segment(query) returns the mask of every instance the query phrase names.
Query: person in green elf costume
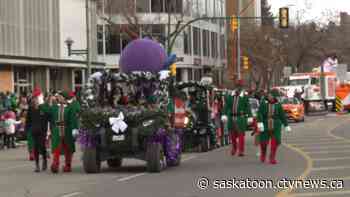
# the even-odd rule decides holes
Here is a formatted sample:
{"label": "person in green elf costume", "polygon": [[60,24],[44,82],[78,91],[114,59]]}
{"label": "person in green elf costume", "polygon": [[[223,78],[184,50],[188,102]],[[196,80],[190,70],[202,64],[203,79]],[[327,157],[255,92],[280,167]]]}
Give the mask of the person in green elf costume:
{"label": "person in green elf costume", "polygon": [[53,155],[53,159],[51,167],[51,171],[54,173],[58,173],[59,169],[59,161],[61,153],[63,152],[65,157],[65,165],[63,169],[64,172],[71,172],[71,165],[73,154],[75,151],[75,146],[74,137],[73,133],[77,133],[77,129],[79,128],[78,112],[79,114],[80,107],[79,103],[73,100],[75,94],[64,92],[57,96],[58,103],[53,105],[51,108],[51,114],[52,120],[50,125],[51,133],[51,146]]}
{"label": "person in green elf costume", "polygon": [[258,113],[258,128],[260,131],[260,144],[261,150],[260,161],[265,163],[267,147],[270,141],[270,155],[269,160],[270,164],[277,164],[276,157],[277,149],[281,142],[281,134],[282,126],[285,126],[285,131],[291,131],[290,127],[288,126],[288,122],[284,111],[281,104],[278,101],[279,94],[277,90],[272,90],[268,93],[267,100],[269,102],[261,102]]}
{"label": "person in green elf costume", "polygon": [[238,156],[244,156],[245,137],[245,133],[248,129],[248,123],[252,121],[252,114],[248,96],[245,93],[243,89],[244,81],[239,79],[236,84],[237,88],[234,94],[226,94],[225,98],[224,113],[222,117],[222,122],[227,123],[227,127],[230,132],[230,137],[232,142],[232,146],[231,155],[235,155],[238,147]]}

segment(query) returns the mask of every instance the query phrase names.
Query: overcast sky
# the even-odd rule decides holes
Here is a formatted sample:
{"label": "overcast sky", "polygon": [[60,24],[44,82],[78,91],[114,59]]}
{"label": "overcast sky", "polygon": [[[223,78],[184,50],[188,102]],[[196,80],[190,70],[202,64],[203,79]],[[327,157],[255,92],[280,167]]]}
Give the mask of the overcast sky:
{"label": "overcast sky", "polygon": [[302,11],[299,10],[305,10],[307,12],[304,12],[303,17],[304,19],[309,20],[315,19],[315,18],[324,20],[323,14],[324,12],[333,13],[332,16],[336,13],[343,12],[348,12],[350,15],[350,0],[269,0],[269,3],[272,7],[273,12],[278,15],[278,8],[286,6],[290,6],[290,17],[291,19],[295,18],[297,14],[298,9],[301,16]]}

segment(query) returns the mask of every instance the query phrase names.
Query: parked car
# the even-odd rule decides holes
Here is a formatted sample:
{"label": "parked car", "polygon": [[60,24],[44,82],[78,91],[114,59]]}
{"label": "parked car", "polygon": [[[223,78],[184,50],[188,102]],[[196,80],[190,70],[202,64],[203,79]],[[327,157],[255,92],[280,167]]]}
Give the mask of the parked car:
{"label": "parked car", "polygon": [[303,122],[305,119],[305,112],[303,103],[298,99],[296,98],[289,98],[285,97],[287,98],[282,98],[282,105],[285,112],[288,117],[288,120],[298,122]]}

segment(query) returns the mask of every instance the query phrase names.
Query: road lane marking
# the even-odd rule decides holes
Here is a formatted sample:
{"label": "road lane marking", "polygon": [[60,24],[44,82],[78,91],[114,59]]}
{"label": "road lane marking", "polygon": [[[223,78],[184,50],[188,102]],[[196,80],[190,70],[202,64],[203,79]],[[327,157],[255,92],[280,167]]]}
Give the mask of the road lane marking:
{"label": "road lane marking", "polygon": [[[283,144],[283,145],[292,150],[293,150],[298,153],[307,161],[307,165],[304,171],[300,177],[299,176],[298,180],[305,180],[310,173],[311,173],[311,169],[313,168],[313,164],[314,160],[306,153],[300,148],[297,147],[290,144]],[[290,196],[290,193],[296,188],[291,187],[290,188],[283,190],[279,192],[274,196],[276,197],[283,197]],[[332,131],[340,127],[339,124],[337,126],[333,127],[327,131],[327,134],[331,134]],[[342,125],[346,123],[348,119],[348,117],[346,120],[342,121],[340,125]],[[332,137],[334,136],[328,135]],[[339,139],[338,137],[337,139]]]}
{"label": "road lane marking", "polygon": [[302,139],[298,140],[286,140],[285,139],[286,143],[291,144],[307,144],[321,142],[321,143],[328,142],[333,142],[342,141],[344,140],[334,139],[329,139],[313,140],[309,140]]}
{"label": "road lane marking", "polygon": [[140,173],[133,175],[118,179],[117,181],[121,182],[136,178],[137,177],[138,177],[148,174],[146,173]]}
{"label": "road lane marking", "polygon": [[350,169],[350,166],[335,166],[331,167],[326,167],[312,168],[312,171],[318,171],[331,170],[335,170],[346,169]]}
{"label": "road lane marking", "polygon": [[[149,174],[147,173],[139,173],[137,174],[136,174],[129,176],[121,178],[116,181],[121,182],[127,181],[141,176],[143,176]],[[187,158],[185,158],[180,161],[184,162],[197,158],[197,156],[190,156]]]}
{"label": "road lane marking", "polygon": [[307,197],[312,196],[310,197],[317,196],[322,196],[339,195],[350,194],[350,190],[345,190],[347,191],[342,191],[326,192],[316,192],[304,193],[300,193],[289,195],[292,197]]}
{"label": "road lane marking", "polygon": [[345,146],[343,145],[339,145],[341,146],[335,145],[337,146],[326,146],[320,147],[318,146],[314,147],[310,147],[300,148],[303,149],[305,151],[307,150],[305,149],[314,150],[321,150],[325,149],[327,150],[331,149],[330,150],[334,149],[338,149],[342,148],[340,149],[349,148],[350,150],[350,145],[345,145]]}
{"label": "road lane marking", "polygon": [[314,161],[332,161],[341,160],[345,160],[350,159],[350,157],[335,157],[331,158],[313,158]]}
{"label": "road lane marking", "polygon": [[321,143],[300,143],[296,144],[294,143],[289,145],[296,146],[300,146],[304,147],[307,146],[305,147],[310,146],[320,146],[329,145],[344,144],[344,145],[349,144],[349,142],[343,141],[333,141],[335,142]]}
{"label": "road lane marking", "polygon": [[303,150],[308,154],[329,154],[344,153],[350,153],[350,150],[337,150],[333,151],[335,150],[327,151],[307,151]]}
{"label": "road lane marking", "polygon": [[66,194],[60,197],[73,197],[79,195],[83,194],[81,193],[83,192],[73,192],[75,193]]}
{"label": "road lane marking", "polygon": [[[283,145],[292,150],[296,152],[302,156],[306,161],[307,162],[306,167],[306,168],[302,174],[298,177],[298,180],[305,180],[310,173],[311,173],[311,169],[313,168],[313,161],[310,156],[307,155],[304,151],[299,148],[291,146],[288,144],[283,144]],[[276,197],[282,197],[289,196],[289,194],[295,189],[291,187],[287,189],[279,192],[276,195]]]}

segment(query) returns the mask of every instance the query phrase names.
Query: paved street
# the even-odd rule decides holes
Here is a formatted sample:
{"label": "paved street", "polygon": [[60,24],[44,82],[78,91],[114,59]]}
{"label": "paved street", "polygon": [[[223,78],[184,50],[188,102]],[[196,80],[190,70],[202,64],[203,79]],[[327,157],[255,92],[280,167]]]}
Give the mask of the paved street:
{"label": "paved street", "polygon": [[[247,156],[242,158],[228,156],[230,151],[228,147],[201,154],[195,153],[183,155],[183,162],[180,167],[170,168],[158,174],[150,174],[145,172],[145,163],[137,160],[126,160],[121,169],[109,170],[105,165],[102,174],[84,174],[81,166],[79,155],[75,155],[73,173],[53,175],[49,172],[37,174],[33,173],[33,163],[26,161],[27,155],[24,148],[0,151],[0,197],[92,197],[99,196],[103,197],[128,196],[159,197],[179,197],[246,196],[273,197],[280,190],[274,189],[213,189],[213,184],[206,190],[200,190],[197,186],[197,180],[201,177],[205,177],[211,180],[240,179],[265,180],[270,179],[276,182],[284,178],[291,179],[307,178],[330,179],[344,179],[345,188],[336,190],[310,189],[298,189],[288,190],[291,196],[325,196],[329,197],[338,196],[350,196],[350,151],[346,150],[350,147],[350,134],[347,130],[347,125],[350,120],[349,116],[336,117],[332,116],[326,117],[309,117],[305,123],[292,124],[293,132],[284,135],[286,145],[280,148],[278,158],[279,164],[275,166],[267,164],[261,164],[255,154],[255,148],[252,144],[252,138],[247,139]],[[279,192],[280,197],[287,193]]]}

